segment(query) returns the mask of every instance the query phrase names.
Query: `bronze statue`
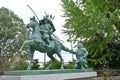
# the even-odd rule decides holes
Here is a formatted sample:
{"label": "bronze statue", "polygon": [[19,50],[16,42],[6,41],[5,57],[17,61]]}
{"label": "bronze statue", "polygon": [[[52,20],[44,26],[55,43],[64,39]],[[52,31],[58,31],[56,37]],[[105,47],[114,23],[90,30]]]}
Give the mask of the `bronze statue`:
{"label": "bronze statue", "polygon": [[87,52],[86,47],[85,49],[81,43],[80,42],[77,46],[77,49],[74,51],[73,52],[76,56],[77,61],[76,59],[75,64],[75,68],[78,69],[84,69],[88,67],[87,65],[87,61],[86,58],[87,60],[88,50]]}
{"label": "bronze statue", "polygon": [[33,10],[29,5],[27,5],[31,10],[34,14],[36,16],[37,20],[34,18],[36,17],[30,18],[30,22],[27,24],[27,28],[32,28],[33,30],[32,29],[32,33],[29,38],[29,39],[24,41],[20,49],[19,48],[20,56],[22,57],[24,56],[23,52],[23,48],[27,45],[30,46],[30,64],[28,66],[28,70],[32,70],[31,69],[33,65],[33,58],[35,50],[43,53],[47,53],[48,56],[51,60],[51,64],[45,69],[51,69],[52,67],[53,62],[56,60],[53,55],[56,54],[58,54],[56,55],[60,58],[61,64],[61,69],[64,69],[63,64],[63,59],[61,55],[61,50],[63,50],[71,53],[76,54],[76,58],[77,58],[75,66],[75,68],[79,68],[81,69],[87,67],[87,64],[86,57],[88,54],[86,49],[84,48],[83,47],[81,43],[80,45],[79,43],[78,48],[75,52],[69,49],[62,44],[58,38],[53,35],[53,32],[56,31],[54,26],[52,22],[52,20],[55,18],[51,15],[46,14],[43,19],[39,20],[39,19],[36,14]]}
{"label": "bronze statue", "polygon": [[[38,23],[38,22],[35,18],[34,16],[33,18],[31,18],[29,23],[27,25],[28,28],[32,27],[31,28],[33,29],[32,34],[31,34],[29,39],[24,41],[20,49],[19,48],[20,54],[21,58],[22,57],[24,56],[23,52],[23,48],[27,45],[30,46],[30,64],[28,65],[28,69],[29,71],[32,67],[33,65],[32,61],[33,63],[33,58],[35,50],[39,51],[43,53],[47,53],[48,57],[51,59],[51,63],[47,68],[47,69],[51,69],[52,67],[53,62],[56,60],[53,55],[54,54],[58,54],[56,55],[60,58],[61,64],[61,69],[65,69],[63,67],[63,59],[61,55],[61,50],[68,51],[66,52],[71,52],[71,50],[70,50],[66,47],[56,38],[52,36],[51,36],[54,31],[55,31],[55,27],[54,29],[53,26],[52,22],[50,22],[50,21],[47,17],[47,20],[43,19],[39,22],[41,23]],[[50,41],[45,40],[44,36],[45,36],[46,33],[47,37],[47,39]],[[51,27],[52,25],[52,29]]]}
{"label": "bronze statue", "polygon": [[48,16],[45,16],[47,17],[43,17],[45,18],[40,21],[40,26],[41,32],[43,36],[44,41],[49,45],[50,43],[51,36],[52,34],[55,30],[54,25],[53,27],[50,23],[50,19],[49,21]]}

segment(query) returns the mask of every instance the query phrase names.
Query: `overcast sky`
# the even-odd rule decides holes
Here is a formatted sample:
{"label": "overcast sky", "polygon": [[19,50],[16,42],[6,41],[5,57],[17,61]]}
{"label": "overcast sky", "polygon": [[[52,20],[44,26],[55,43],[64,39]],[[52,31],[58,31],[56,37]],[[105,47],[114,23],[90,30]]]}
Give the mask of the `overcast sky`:
{"label": "overcast sky", "polygon": [[17,15],[24,20],[24,22],[26,25],[29,21],[30,17],[34,16],[34,15],[31,10],[27,7],[27,4],[32,7],[32,8],[36,13],[39,18],[40,19],[44,17],[42,16],[46,14],[43,13],[48,12],[46,13],[51,14],[56,17],[54,18],[53,23],[55,27],[56,29],[57,30],[53,33],[56,35],[62,40],[66,43],[63,43],[64,45],[70,48],[70,43],[66,42],[66,38],[68,37],[63,34],[61,34],[62,31],[61,30],[65,29],[62,27],[64,23],[64,20],[66,20],[62,17],[61,16],[63,15],[62,8],[60,4],[61,3],[60,1],[62,0],[0,0],[0,7],[5,7],[9,9],[10,10],[11,10]]}
{"label": "overcast sky", "polygon": [[53,21],[54,24],[56,29],[58,30],[61,29],[64,22],[64,18],[60,16],[63,15],[62,8],[60,4],[61,3],[60,0],[0,0],[0,7],[5,7],[13,11],[15,11],[13,12],[19,16],[19,17],[23,19],[26,24],[29,22],[29,18],[33,16],[34,16],[34,15],[31,10],[27,7],[27,4],[31,6],[34,11],[36,12],[37,16],[41,19],[43,16],[45,11],[46,12],[49,14],[51,14],[56,17],[55,18]]}

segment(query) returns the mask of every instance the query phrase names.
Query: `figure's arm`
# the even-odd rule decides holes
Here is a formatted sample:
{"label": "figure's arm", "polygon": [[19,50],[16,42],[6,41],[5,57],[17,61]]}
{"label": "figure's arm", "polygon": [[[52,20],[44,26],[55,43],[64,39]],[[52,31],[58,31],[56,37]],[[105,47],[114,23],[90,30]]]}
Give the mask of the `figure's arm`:
{"label": "figure's arm", "polygon": [[84,59],[86,56],[87,58],[88,52],[84,47],[82,50],[83,55]]}
{"label": "figure's arm", "polygon": [[44,33],[48,33],[46,30],[42,30],[40,29],[39,31]]}
{"label": "figure's arm", "polygon": [[71,52],[72,54],[76,54],[75,50],[74,52],[72,48]]}

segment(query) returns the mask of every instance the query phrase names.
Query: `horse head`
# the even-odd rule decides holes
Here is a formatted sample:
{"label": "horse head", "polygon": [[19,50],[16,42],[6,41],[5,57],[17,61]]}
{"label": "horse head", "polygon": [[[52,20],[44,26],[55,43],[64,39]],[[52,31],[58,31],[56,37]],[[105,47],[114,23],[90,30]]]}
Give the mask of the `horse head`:
{"label": "horse head", "polygon": [[37,20],[36,20],[34,16],[32,17],[34,18],[30,18],[30,22],[27,24],[27,28],[31,28],[29,27],[33,28],[37,26],[39,26],[39,24]]}

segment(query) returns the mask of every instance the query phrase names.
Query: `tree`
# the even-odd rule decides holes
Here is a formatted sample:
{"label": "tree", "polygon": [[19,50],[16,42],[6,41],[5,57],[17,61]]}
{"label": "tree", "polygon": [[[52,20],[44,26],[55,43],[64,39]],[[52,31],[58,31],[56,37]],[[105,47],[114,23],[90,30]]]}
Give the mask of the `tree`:
{"label": "tree", "polygon": [[[75,43],[78,40],[83,43],[89,52],[88,61],[90,63],[95,66],[96,65],[104,64],[104,62],[106,62],[110,65],[112,60],[114,60],[117,62],[119,62],[120,60],[120,1],[118,0],[61,0],[64,13],[64,16],[62,17],[66,17],[66,22],[64,26],[65,30],[63,30],[64,33],[72,36],[72,37]],[[118,64],[120,63],[116,63]],[[119,66],[120,68],[120,65]]]}
{"label": "tree", "polygon": [[[27,70],[29,64],[28,61],[27,62],[25,58],[20,60],[14,64],[15,68],[14,66],[14,70]],[[33,63],[32,70],[36,70],[40,69],[40,67],[38,59],[33,60]]]}
{"label": "tree", "polygon": [[14,12],[4,7],[0,8],[0,71],[1,73],[5,71],[10,70],[13,66],[14,68],[13,62],[17,61],[18,59],[19,61],[19,57],[16,57],[20,55],[18,55],[18,51],[20,47],[21,46],[23,41],[27,38],[28,38],[29,34],[28,36],[29,32],[26,30],[26,26],[23,21],[23,20],[18,17],[18,16],[14,14]]}
{"label": "tree", "polygon": [[27,70],[28,65],[28,61],[27,63],[26,60],[22,59],[17,62],[15,64],[13,69],[16,70]]}

